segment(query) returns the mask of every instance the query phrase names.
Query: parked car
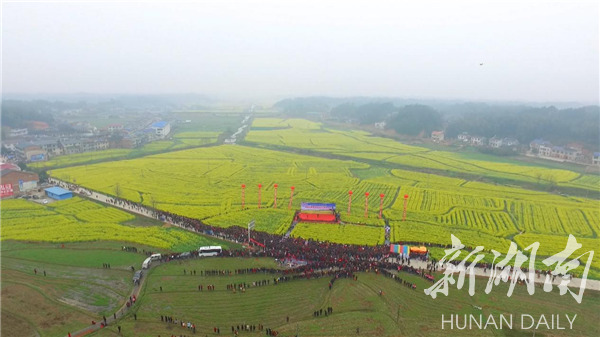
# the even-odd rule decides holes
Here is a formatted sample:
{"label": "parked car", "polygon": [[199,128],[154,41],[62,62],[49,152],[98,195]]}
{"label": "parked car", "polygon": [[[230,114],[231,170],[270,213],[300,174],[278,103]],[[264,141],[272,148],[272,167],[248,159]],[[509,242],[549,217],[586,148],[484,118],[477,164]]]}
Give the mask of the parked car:
{"label": "parked car", "polygon": [[43,199],[42,203],[44,204],[48,204],[48,200],[47,199]]}
{"label": "parked car", "polygon": [[140,269],[139,271],[136,271],[133,278],[133,283],[135,284],[139,284],[141,279],[143,275],[143,273]]}

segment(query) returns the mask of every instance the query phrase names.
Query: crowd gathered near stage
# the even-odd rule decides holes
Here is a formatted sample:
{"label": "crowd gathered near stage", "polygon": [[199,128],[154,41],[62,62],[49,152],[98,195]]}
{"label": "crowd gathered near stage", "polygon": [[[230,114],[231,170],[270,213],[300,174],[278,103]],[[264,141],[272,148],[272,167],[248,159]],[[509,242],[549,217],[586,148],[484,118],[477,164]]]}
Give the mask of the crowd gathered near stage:
{"label": "crowd gathered near stage", "polygon": [[[191,231],[246,245],[248,249],[223,250],[219,255],[225,257],[267,257],[275,259],[282,268],[250,268],[230,270],[222,269],[198,270],[183,270],[183,275],[218,276],[227,276],[247,274],[264,274],[264,279],[245,283],[229,283],[217,290],[213,284],[198,284],[198,291],[219,291],[244,292],[250,288],[267,286],[298,279],[329,278],[328,287],[330,291],[337,280],[342,278],[358,280],[358,272],[370,272],[390,278],[409,289],[416,290],[417,286],[413,278],[407,280],[405,274],[411,274],[421,278],[431,284],[435,282],[434,273],[442,270],[437,260],[430,257],[429,253],[407,255],[391,253],[389,245],[365,246],[333,243],[253,231],[249,241],[248,228],[234,226],[226,228],[207,225],[200,220],[146,207],[145,205],[118,198],[110,197],[82,188],[76,185],[55,181],[58,185],[92,198],[104,198],[107,203],[153,217]],[[265,327],[261,324],[236,324],[231,324],[231,332],[236,336],[242,331],[262,331],[268,336],[278,336],[278,331]],[[160,320],[166,323],[179,325],[195,335],[196,325],[192,322],[161,314]],[[190,252],[179,252],[161,255],[161,262],[199,256],[199,252],[195,250]],[[333,314],[333,306],[313,311],[313,317],[326,316]],[[483,262],[477,262],[474,266],[485,271],[499,267]],[[536,277],[551,276],[553,281],[556,276],[550,274],[550,270],[535,270]],[[451,245],[425,244],[429,247],[451,248]],[[136,247],[126,246],[122,250],[138,252]],[[213,333],[218,334],[222,333],[220,327],[213,327]],[[465,261],[446,261],[456,266]],[[404,242],[405,245],[425,245],[422,243]],[[464,251],[474,251],[473,247],[464,247]],[[136,301],[130,298],[127,309]],[[528,273],[528,268],[520,267],[524,273]],[[153,252],[143,251],[149,257]],[[380,290],[378,295],[385,296],[384,292]],[[103,267],[111,268],[107,262]],[[106,326],[106,317],[102,323]],[[418,264],[414,260],[421,260]],[[164,287],[160,286],[161,293]]]}
{"label": "crowd gathered near stage", "polygon": [[[349,272],[393,270],[402,271],[420,276],[429,281],[433,281],[432,273],[440,269],[435,259],[431,258],[429,254],[412,254],[408,257],[391,253],[387,245],[365,246],[331,243],[253,231],[251,235],[253,244],[258,249],[224,250],[222,255],[233,257],[271,257],[278,260],[283,265],[294,266],[283,273],[290,273],[292,278],[307,278],[325,276],[340,270]],[[156,218],[196,232],[239,243],[248,243],[248,232],[246,228],[236,226],[224,228],[207,225],[200,220],[149,208],[142,204],[119,198],[107,197],[106,201],[113,205],[148,214]],[[53,181],[63,187],[80,192],[85,195],[92,196],[99,196],[94,192],[83,188],[79,186],[58,181]],[[415,260],[421,260],[426,262],[427,268],[413,268],[410,263]],[[491,263],[479,262],[474,266],[486,270],[492,268]],[[536,277],[541,277],[549,274],[551,270],[535,270]],[[450,248],[452,245],[430,244],[425,244],[430,247]],[[410,242],[404,242],[404,244],[424,245],[424,243]],[[474,247],[466,246],[464,251],[473,251]],[[448,261],[456,266],[463,261]],[[521,270],[526,273],[530,270],[523,266]],[[197,251],[191,251],[191,256],[197,255]],[[293,261],[298,263],[289,263]]]}

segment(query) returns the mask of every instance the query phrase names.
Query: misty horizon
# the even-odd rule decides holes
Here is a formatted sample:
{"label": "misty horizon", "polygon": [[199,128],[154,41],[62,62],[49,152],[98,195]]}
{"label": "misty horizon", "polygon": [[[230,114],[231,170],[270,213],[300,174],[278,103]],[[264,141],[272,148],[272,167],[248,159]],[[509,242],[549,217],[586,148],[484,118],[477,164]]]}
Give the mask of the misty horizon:
{"label": "misty horizon", "polygon": [[420,97],[367,96],[363,95],[349,96],[334,96],[324,95],[296,96],[249,97],[216,95],[209,95],[201,93],[186,92],[176,93],[103,93],[81,92],[49,93],[34,93],[4,92],[2,100],[39,100],[72,102],[83,101],[93,101],[100,102],[113,99],[126,98],[163,97],[167,98],[174,97],[181,97],[194,96],[207,100],[207,102],[198,102],[211,107],[211,102],[217,104],[227,103],[236,104],[260,104],[269,106],[283,100],[292,99],[299,99],[321,97],[342,100],[351,100],[356,98],[360,98],[375,102],[402,101],[415,102],[409,104],[426,104],[434,102],[442,104],[480,104],[504,106],[514,106],[518,105],[527,106],[554,106],[558,108],[573,108],[591,106],[599,106],[599,102],[563,101],[543,101],[509,100],[480,99],[482,100],[458,98]]}

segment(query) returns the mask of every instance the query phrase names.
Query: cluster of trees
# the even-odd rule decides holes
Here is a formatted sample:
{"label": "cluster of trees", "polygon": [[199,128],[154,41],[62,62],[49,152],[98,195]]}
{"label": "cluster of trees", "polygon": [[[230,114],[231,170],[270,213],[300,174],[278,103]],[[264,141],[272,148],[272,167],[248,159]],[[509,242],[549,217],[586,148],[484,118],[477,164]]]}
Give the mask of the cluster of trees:
{"label": "cluster of trees", "polygon": [[401,134],[403,134],[415,136],[424,134],[424,135],[429,136],[433,130],[441,130],[443,125],[443,120],[440,112],[427,105],[408,105],[401,108],[387,120],[386,128],[392,129]]}
{"label": "cluster of trees", "polygon": [[48,112],[52,108],[50,103],[45,101],[26,101],[6,100],[2,102],[2,109],[1,122],[2,126],[7,126],[13,128],[25,128],[28,121],[42,121],[50,124],[54,122],[54,117]]}
{"label": "cluster of trees", "polygon": [[357,105],[353,103],[345,103],[332,108],[330,112],[330,116],[338,120],[356,122],[360,124],[372,124],[386,120],[386,119],[398,109],[393,104],[388,102],[389,103],[369,103],[361,105]]}
{"label": "cluster of trees", "polygon": [[441,129],[443,125],[443,121],[441,113],[431,107],[426,105],[416,104],[407,105],[402,107],[397,107],[389,101],[385,103],[370,103],[359,105],[352,103],[345,103],[333,108],[330,113],[331,117],[346,122],[352,122],[365,125],[380,122],[386,122],[386,129],[392,129],[401,134],[416,136],[422,134],[430,134],[432,131]]}
{"label": "cluster of trees", "polygon": [[444,129],[448,138],[455,138],[458,134],[465,132],[490,138],[494,136],[516,138],[522,143],[527,143],[536,138],[542,138],[556,144],[566,144],[570,142],[580,142],[592,149],[597,149],[600,141],[600,107],[594,106],[558,109],[554,106],[526,105],[522,103],[497,103],[465,102],[434,100],[412,100],[396,98],[351,97],[342,98],[328,97],[300,97],[276,102],[275,107],[289,116],[300,117],[307,117],[312,113],[329,114],[330,118],[340,121],[366,125],[386,121],[386,128],[393,129],[402,134],[411,135],[430,134],[431,131]]}
{"label": "cluster of trees", "polygon": [[[404,100],[380,98],[358,97],[341,98],[323,97],[299,97],[301,98],[286,99],[276,103],[275,107],[290,117],[308,117],[312,113],[320,113],[329,114],[330,118],[339,121],[367,125],[385,121],[387,129],[393,129],[398,133],[410,135],[429,134],[433,131],[441,129],[443,125],[443,119],[440,112],[428,105],[416,104],[410,100]],[[400,107],[395,104],[409,103]]]}
{"label": "cluster of trees", "polygon": [[340,99],[329,97],[300,97],[298,98],[294,98],[284,99],[274,104],[274,107],[290,117],[305,117],[309,114],[314,113],[319,113],[328,112],[332,107],[340,103]]}
{"label": "cluster of trees", "polygon": [[[300,98],[283,99],[273,106],[290,117],[302,117],[306,118],[315,113],[328,114],[332,119],[340,121],[366,125],[382,122],[386,122],[386,128],[393,129],[399,133],[410,135],[429,134],[433,131],[441,129],[443,125],[442,114],[428,103],[440,103],[440,101],[428,101],[381,97],[377,98],[369,97],[298,97]],[[443,102],[444,105],[450,102]]]}
{"label": "cluster of trees", "polygon": [[274,104],[274,107],[286,115],[296,117],[306,117],[316,113],[328,113],[333,109],[341,105],[348,105],[346,107],[367,105],[372,103],[379,104],[390,104],[397,106],[413,105],[418,104],[431,106],[438,110],[451,104],[456,104],[456,101],[438,100],[414,99],[408,99],[392,97],[366,97],[362,96],[344,97],[308,96],[310,97],[302,97],[283,99]]}
{"label": "cluster of trees", "polygon": [[500,136],[505,137],[509,136],[517,139],[522,143],[527,143],[536,138],[542,138],[556,144],[566,144],[570,142],[580,142],[597,148],[600,140],[600,109],[597,105],[578,108],[558,109],[554,107],[527,108],[520,111],[510,111],[493,113],[477,112],[469,112],[448,122],[446,129],[446,137],[454,137],[463,132],[487,137]]}

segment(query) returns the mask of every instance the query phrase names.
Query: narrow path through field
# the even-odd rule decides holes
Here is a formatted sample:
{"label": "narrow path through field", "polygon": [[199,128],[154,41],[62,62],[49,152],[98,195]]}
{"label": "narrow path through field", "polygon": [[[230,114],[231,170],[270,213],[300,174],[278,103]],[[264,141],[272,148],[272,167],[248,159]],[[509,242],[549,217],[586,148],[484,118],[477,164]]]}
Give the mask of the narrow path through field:
{"label": "narrow path through field", "polygon": [[[112,325],[125,315],[133,307],[133,303],[128,307],[129,299],[127,301],[111,316],[106,316],[106,325]],[[85,336],[102,328],[103,319],[99,318],[96,324],[87,327],[81,330],[71,333],[71,337],[78,337]],[[146,280],[147,276],[142,277],[140,283],[134,286],[130,295],[129,294],[130,298],[136,297],[136,302],[139,298],[139,294]],[[159,261],[155,261],[149,268],[153,268],[162,263]]]}

